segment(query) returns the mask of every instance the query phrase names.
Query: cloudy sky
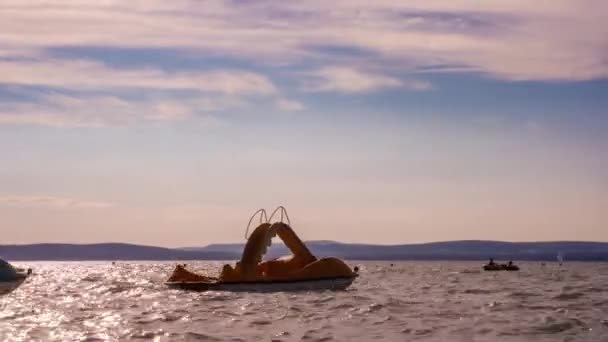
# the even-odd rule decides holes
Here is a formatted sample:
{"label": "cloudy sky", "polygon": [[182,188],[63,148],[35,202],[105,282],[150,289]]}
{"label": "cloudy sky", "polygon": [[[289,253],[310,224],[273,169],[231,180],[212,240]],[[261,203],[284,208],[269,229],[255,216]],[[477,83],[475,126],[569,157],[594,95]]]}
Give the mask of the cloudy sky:
{"label": "cloudy sky", "polygon": [[5,0],[0,7],[0,243],[117,241],[170,246],[242,241],[245,225],[255,209],[286,205],[296,229],[303,238],[379,243],[400,243],[458,239],[547,240],[575,239],[608,241],[608,45],[607,2],[602,0],[476,1],[460,0],[392,1],[386,0],[286,1],[29,1]]}

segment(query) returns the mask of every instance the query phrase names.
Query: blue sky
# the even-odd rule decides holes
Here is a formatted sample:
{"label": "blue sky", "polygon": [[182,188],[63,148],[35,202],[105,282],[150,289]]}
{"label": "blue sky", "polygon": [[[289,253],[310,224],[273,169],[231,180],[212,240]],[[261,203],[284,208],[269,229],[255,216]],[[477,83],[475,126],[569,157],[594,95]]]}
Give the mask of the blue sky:
{"label": "blue sky", "polygon": [[602,15],[608,8],[604,1],[432,1],[354,1],[285,3],[262,1],[150,1],[139,3],[74,1],[62,4],[5,2],[0,13],[0,210],[3,243],[119,241],[174,246],[241,240],[248,215],[260,207],[288,206],[296,229],[304,238],[380,243],[399,243],[459,239],[546,240],[572,239],[608,241],[608,176],[608,112],[608,28]]}

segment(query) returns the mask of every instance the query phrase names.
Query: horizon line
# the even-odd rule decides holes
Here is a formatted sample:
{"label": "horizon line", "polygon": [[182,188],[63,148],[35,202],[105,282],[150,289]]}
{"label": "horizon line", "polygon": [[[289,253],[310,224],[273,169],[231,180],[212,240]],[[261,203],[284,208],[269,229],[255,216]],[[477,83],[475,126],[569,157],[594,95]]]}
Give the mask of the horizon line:
{"label": "horizon line", "polygon": [[[515,244],[520,243],[524,244],[541,243],[591,243],[606,244],[608,241],[573,240],[541,240],[519,241],[497,240],[467,239],[461,240],[442,240],[426,242],[402,243],[390,244],[355,242],[345,242],[333,240],[305,240],[304,243],[331,243],[347,245],[385,246],[394,246],[417,245],[448,243],[459,242],[477,242],[506,243]],[[202,245],[195,245],[176,247],[170,247],[159,245],[147,244],[132,242],[127,242],[108,241],[104,242],[87,242],[83,243],[73,242],[44,242],[22,243],[14,243],[0,244],[0,247],[15,246],[57,245],[91,246],[98,245],[124,245],[148,247],[153,247],[171,249],[202,248],[215,245],[232,245],[245,244],[247,241],[239,242],[215,242]],[[278,241],[272,245],[283,245],[282,241]]]}

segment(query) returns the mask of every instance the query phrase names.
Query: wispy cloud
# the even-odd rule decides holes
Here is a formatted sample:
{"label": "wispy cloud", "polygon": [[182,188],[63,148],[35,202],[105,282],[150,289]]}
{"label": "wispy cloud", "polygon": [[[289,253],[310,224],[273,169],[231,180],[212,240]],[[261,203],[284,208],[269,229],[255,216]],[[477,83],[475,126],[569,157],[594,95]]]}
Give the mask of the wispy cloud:
{"label": "wispy cloud", "polygon": [[306,107],[301,103],[297,101],[281,98],[275,102],[277,108],[278,108],[283,111],[299,111],[304,109]]}
{"label": "wispy cloud", "polygon": [[35,125],[59,127],[97,127],[120,126],[149,122],[178,121],[193,118],[214,122],[218,118],[213,118],[211,113],[233,107],[240,100],[231,98],[195,97],[184,97],[178,100],[171,98],[152,98],[126,99],[114,96],[90,95],[67,95],[56,93],[39,97],[34,100],[27,100],[5,101],[0,104],[0,124],[29,125]]}
{"label": "wispy cloud", "polygon": [[387,88],[403,87],[415,90],[423,90],[431,88],[428,82],[414,80],[406,81],[384,75],[361,71],[353,68],[343,67],[324,67],[312,73],[304,88],[309,91],[352,93],[363,93],[376,91]]}
{"label": "wispy cloud", "polygon": [[0,206],[25,208],[34,207],[38,208],[67,209],[102,209],[112,207],[114,203],[99,201],[92,201],[67,197],[41,196],[35,195],[37,196],[0,196]]}
{"label": "wispy cloud", "polygon": [[[120,126],[143,122],[174,121],[192,118],[209,118],[210,113],[242,107],[252,102],[276,102],[278,110],[291,111],[301,109],[301,103],[284,99],[272,81],[261,73],[232,69],[215,69],[207,71],[168,71],[152,67],[123,69],[108,66],[99,62],[88,60],[43,60],[0,60],[0,83],[10,84],[19,92],[29,94],[28,98],[8,99],[0,103],[0,124],[41,125],[59,127],[93,127]],[[26,90],[31,86],[53,88],[42,95]],[[136,97],[124,95],[135,91],[144,94],[150,92],[156,96]]]}
{"label": "wispy cloud", "polygon": [[100,89],[116,87],[127,87],[161,89],[187,89],[199,91],[234,95],[235,94],[266,95],[275,94],[277,90],[273,83],[265,76],[257,73],[239,70],[215,70],[207,71],[169,72],[156,68],[149,67],[136,69],[122,69],[112,68],[98,62],[85,60],[61,60],[21,61],[0,61],[0,82],[4,83],[22,85],[35,85],[79,89]]}
{"label": "wispy cloud", "polygon": [[[178,1],[169,3],[151,0],[142,5],[136,3],[114,2],[93,3],[81,0],[62,4],[14,1],[5,2],[0,18],[0,40],[12,50],[44,49],[59,46],[101,46],[179,49],[237,57],[256,62],[265,61],[281,63],[302,61],[328,63],[339,57],[317,53],[311,46],[346,46],[371,52],[376,58],[365,60],[379,67],[417,67],[442,64],[464,66],[502,79],[581,80],[608,77],[608,67],[605,60],[605,41],[608,31],[604,16],[608,8],[606,1],[579,1],[557,0],[546,3],[454,0],[412,1],[360,1],[342,0],[330,2],[315,0],[300,3],[256,1],[241,2],[229,1]],[[0,55],[6,55],[1,46]]]}
{"label": "wispy cloud", "polygon": [[[608,30],[603,13],[608,12],[608,2],[555,0],[545,3],[455,0],[405,1],[396,2],[387,0],[369,1],[355,0],[288,2],[246,1],[147,1],[143,4],[114,1],[95,3],[79,0],[62,3],[4,1],[0,19],[0,85],[48,89],[55,95],[35,101],[0,103],[0,122],[60,126],[102,126],[146,121],[181,120],[203,112],[191,94],[185,97],[184,92],[196,93],[205,102],[221,103],[221,108],[235,108],[244,104],[254,106],[262,102],[282,111],[298,111],[307,105],[284,96],[299,90],[348,94],[366,94],[390,89],[427,90],[433,86],[423,78],[425,72],[469,71],[504,80],[578,81],[608,77],[608,66],[605,55]],[[60,55],[57,50],[75,47],[105,52],[109,49],[128,58],[130,50],[168,51],[191,58],[187,64],[149,58],[141,63],[112,64],[95,55]],[[165,92],[164,99],[142,100],[124,94],[136,92]],[[302,80],[289,79],[295,75],[303,75],[302,70],[309,70]],[[104,96],[92,96],[84,92],[99,92]],[[61,99],[59,95],[88,101]],[[204,62],[207,57],[215,58],[214,62]],[[296,89],[280,89],[294,85]]]}

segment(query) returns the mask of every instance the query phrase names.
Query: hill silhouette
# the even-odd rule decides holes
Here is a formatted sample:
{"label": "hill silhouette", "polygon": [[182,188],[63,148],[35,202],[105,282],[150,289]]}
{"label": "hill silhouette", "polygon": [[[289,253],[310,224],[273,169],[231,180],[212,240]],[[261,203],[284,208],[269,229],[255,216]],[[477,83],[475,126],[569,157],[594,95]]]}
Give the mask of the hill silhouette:
{"label": "hill silhouette", "polygon": [[[306,243],[316,256],[333,256],[354,260],[486,260],[491,257],[500,260],[534,260],[555,261],[558,253],[562,253],[567,261],[608,261],[608,243],[600,242],[566,241],[542,242],[513,242],[470,240],[415,244],[381,245],[342,243],[333,241],[310,241]],[[211,244],[203,247],[169,248],[119,243],[101,243],[99,244],[41,244],[19,245],[0,245],[0,257],[12,260],[164,260],[232,260],[240,258],[244,243]],[[289,254],[287,248],[279,243],[274,243],[268,251],[268,258]]]}
{"label": "hill silhouette", "polygon": [[234,258],[235,254],[227,252],[189,251],[159,247],[119,243],[101,243],[99,244],[41,244],[19,245],[0,245],[0,257],[12,260],[49,260],[53,261],[90,260],[183,260],[188,259],[217,260],[230,259]]}

